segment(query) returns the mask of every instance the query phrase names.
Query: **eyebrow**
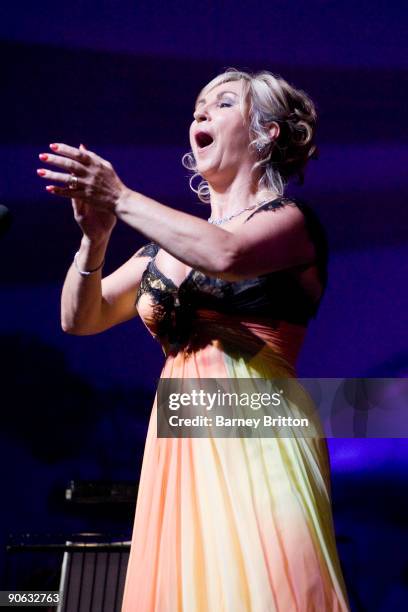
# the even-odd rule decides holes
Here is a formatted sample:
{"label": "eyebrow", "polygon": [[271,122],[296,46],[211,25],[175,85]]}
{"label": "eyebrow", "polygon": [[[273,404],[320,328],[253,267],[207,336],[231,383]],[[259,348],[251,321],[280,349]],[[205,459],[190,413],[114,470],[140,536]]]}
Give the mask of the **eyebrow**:
{"label": "eyebrow", "polygon": [[[216,97],[217,100],[221,98],[224,94],[232,94],[238,97],[238,95],[236,92],[230,91],[224,90],[226,91],[219,92]],[[205,102],[207,100],[204,98],[202,98],[197,101],[196,106],[197,107],[201,102]]]}

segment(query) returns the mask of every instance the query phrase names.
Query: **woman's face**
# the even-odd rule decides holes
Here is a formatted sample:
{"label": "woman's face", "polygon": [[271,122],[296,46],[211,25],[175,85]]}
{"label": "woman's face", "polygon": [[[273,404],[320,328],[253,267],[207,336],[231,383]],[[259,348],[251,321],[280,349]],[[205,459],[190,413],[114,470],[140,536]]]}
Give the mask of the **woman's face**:
{"label": "woman's face", "polygon": [[206,180],[223,181],[232,180],[239,170],[244,167],[249,168],[249,162],[252,166],[253,161],[248,150],[249,139],[249,129],[247,121],[241,114],[239,103],[243,80],[238,80],[220,84],[209,91],[204,96],[200,95],[197,101],[193,121],[190,127],[190,143],[196,162],[198,171]]}

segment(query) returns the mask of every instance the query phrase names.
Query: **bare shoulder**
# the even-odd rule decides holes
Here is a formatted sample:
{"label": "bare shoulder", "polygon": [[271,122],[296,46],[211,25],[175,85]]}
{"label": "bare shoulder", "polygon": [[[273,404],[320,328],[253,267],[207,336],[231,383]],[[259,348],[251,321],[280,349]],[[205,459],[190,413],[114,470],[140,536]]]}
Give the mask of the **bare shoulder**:
{"label": "bare shoulder", "polygon": [[234,258],[231,262],[231,268],[227,270],[226,279],[238,280],[310,263],[315,259],[315,250],[306,227],[305,218],[302,212],[293,200],[279,198],[264,204],[251,213],[235,232]]}
{"label": "bare shoulder", "polygon": [[285,241],[285,237],[290,241],[291,237],[298,242],[299,248],[304,251],[305,261],[299,261],[299,264],[309,263],[311,266],[316,263],[320,269],[327,265],[329,247],[326,231],[315,209],[306,202],[297,198],[291,198],[284,196],[267,202],[249,215],[245,221],[255,233],[259,232],[260,237],[264,234]]}

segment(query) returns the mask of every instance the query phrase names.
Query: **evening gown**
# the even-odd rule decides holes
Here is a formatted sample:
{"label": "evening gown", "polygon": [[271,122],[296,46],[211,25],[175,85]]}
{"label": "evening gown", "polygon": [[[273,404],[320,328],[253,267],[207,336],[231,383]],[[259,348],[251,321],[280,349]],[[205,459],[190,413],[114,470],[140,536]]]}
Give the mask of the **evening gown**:
{"label": "evening gown", "polygon": [[[145,445],[122,608],[122,612],[342,612],[350,609],[336,545],[331,505],[330,463],[326,439],[322,437],[193,438],[157,437],[157,394],[156,390]],[[179,287],[158,269],[154,260],[160,246],[152,242],[139,249],[137,255],[150,257],[136,295],[136,306],[144,325],[161,346],[165,357],[161,378],[297,378],[295,365],[310,319],[316,316],[321,299],[316,303],[302,288],[290,268],[235,282],[210,277],[193,268]],[[297,206],[303,213],[309,236],[315,247],[315,260],[324,292],[327,281],[328,248],[324,229],[313,209],[299,199],[280,197],[257,208],[245,221],[264,211],[270,214],[287,205]]]}

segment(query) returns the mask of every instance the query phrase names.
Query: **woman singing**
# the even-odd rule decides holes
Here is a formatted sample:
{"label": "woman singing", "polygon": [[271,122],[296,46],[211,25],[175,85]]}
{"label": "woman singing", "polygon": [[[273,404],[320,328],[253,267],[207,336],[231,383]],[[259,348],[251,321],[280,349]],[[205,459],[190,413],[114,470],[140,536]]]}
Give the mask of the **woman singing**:
{"label": "woman singing", "polygon": [[[161,379],[251,379],[296,378],[296,363],[310,319],[315,317],[326,286],[327,252],[324,230],[310,207],[283,195],[290,177],[302,177],[305,166],[315,152],[316,107],[306,93],[267,71],[252,74],[231,69],[209,82],[197,96],[190,132],[191,152],[183,156],[183,164],[202,179],[196,192],[200,200],[209,205],[209,221],[165,206],[124,185],[110,163],[85,148],[56,143],[40,159],[59,170],[38,169],[51,194],[72,198],[74,216],[84,235],[64,282],[61,308],[62,326],[65,332],[79,335],[96,334],[139,315],[150,333],[162,346],[165,357]],[[332,520],[329,459],[325,437],[157,437],[157,394],[155,396],[146,440],[122,612],[342,612],[350,609],[337,551]],[[117,218],[148,238],[148,242],[111,275],[101,278],[105,252]],[[301,402],[295,407],[298,414],[305,408]]]}

